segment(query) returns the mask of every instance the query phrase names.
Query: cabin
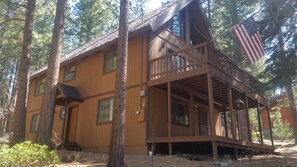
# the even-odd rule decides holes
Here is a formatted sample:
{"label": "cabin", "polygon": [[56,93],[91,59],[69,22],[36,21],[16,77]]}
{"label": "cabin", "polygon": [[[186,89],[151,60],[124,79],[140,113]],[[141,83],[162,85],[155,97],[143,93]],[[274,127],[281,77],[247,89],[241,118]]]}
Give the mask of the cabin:
{"label": "cabin", "polygon": [[[274,149],[272,137],[268,144],[263,139],[261,118],[259,112],[262,108],[267,108],[268,101],[256,88],[260,83],[257,79],[229,59],[218,50],[210,28],[198,0],[183,0],[165,6],[143,15],[139,18],[129,23],[129,37],[126,99],[125,154],[146,154],[151,151],[170,155],[179,152],[211,154],[216,159],[219,155],[226,154],[237,156],[247,150],[257,152],[272,152]],[[82,149],[87,151],[108,152],[110,139],[113,110],[118,30],[105,34],[63,56],[57,88],[53,127],[53,137],[62,141],[65,145],[75,143]],[[44,88],[46,67],[31,74],[30,79],[28,109],[26,120],[26,139],[34,140],[35,134],[39,121],[39,115]],[[260,140],[256,141],[252,139],[249,116],[251,110],[257,111]]]}
{"label": "cabin", "polygon": [[[292,129],[293,127],[293,122],[292,117],[291,110],[288,104],[288,99],[287,94],[284,93],[271,100],[269,106],[270,112],[280,112],[280,116],[281,120],[285,123],[286,122],[289,124],[289,128]],[[264,137],[268,138],[270,137],[269,128],[270,127],[269,124],[270,123],[268,119],[267,118],[267,109],[265,108],[259,112],[261,112],[261,117],[264,118],[263,121],[262,125],[263,125],[262,129],[263,131]],[[273,128],[274,127],[273,122],[272,120],[271,124]]]}

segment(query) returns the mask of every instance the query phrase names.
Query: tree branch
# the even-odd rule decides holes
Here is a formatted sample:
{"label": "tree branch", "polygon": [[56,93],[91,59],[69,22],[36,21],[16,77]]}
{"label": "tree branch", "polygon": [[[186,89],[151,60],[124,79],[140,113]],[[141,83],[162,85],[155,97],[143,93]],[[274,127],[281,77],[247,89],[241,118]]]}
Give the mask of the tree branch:
{"label": "tree branch", "polygon": [[10,19],[4,21],[0,23],[0,25],[2,25],[9,22],[14,21],[26,21],[24,19],[14,18]]}

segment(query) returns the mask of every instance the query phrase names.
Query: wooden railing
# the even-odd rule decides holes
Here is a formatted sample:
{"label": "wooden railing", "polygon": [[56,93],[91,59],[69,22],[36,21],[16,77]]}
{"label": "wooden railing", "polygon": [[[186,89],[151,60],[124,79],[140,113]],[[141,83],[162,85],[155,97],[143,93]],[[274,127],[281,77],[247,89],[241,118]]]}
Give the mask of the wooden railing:
{"label": "wooden railing", "polygon": [[149,61],[150,72],[149,76],[150,80],[158,79],[166,76],[173,75],[193,70],[197,70],[202,67],[203,64],[207,62],[206,55],[205,57],[207,47],[206,43],[202,43],[204,44],[199,45],[166,55],[153,59]]}
{"label": "wooden railing", "polygon": [[174,75],[194,70],[198,70],[207,65],[209,65],[216,69],[237,80],[252,88],[253,88],[259,85],[259,81],[250,74],[241,68],[235,63],[228,58],[220,52],[211,46],[206,43],[203,43],[198,45],[166,55],[153,59],[149,61],[149,65],[150,69],[149,74],[149,79],[152,80],[159,79],[167,76]]}

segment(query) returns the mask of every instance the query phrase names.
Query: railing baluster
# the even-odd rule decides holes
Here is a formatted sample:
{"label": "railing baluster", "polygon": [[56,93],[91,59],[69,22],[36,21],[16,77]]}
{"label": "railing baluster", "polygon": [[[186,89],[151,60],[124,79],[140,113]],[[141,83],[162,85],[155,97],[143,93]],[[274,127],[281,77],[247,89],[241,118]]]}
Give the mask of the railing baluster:
{"label": "railing baluster", "polygon": [[228,58],[210,45],[204,43],[186,49],[163,56],[152,59],[148,64],[150,68],[149,78],[152,80],[171,75],[173,75],[193,70],[197,70],[204,65],[202,64],[208,63],[215,68],[222,71],[228,75],[246,84],[251,87],[256,86],[259,82],[252,76],[233,62]]}

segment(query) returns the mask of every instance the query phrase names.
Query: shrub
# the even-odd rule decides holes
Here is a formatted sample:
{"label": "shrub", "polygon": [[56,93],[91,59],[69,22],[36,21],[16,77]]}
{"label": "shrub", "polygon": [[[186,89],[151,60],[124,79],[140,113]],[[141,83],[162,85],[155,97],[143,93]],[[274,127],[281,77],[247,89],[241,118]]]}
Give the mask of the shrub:
{"label": "shrub", "polygon": [[10,148],[7,144],[0,145],[0,167],[11,166],[21,166],[25,167],[30,166],[55,166],[55,165],[60,163],[60,161],[55,151],[50,151],[47,146],[35,144],[29,141],[28,141],[21,143],[17,144]]}

